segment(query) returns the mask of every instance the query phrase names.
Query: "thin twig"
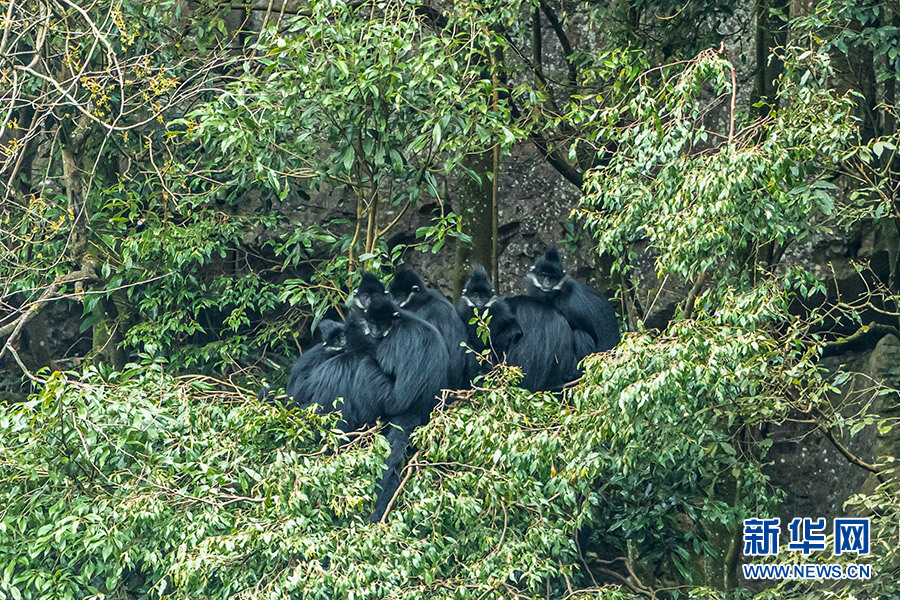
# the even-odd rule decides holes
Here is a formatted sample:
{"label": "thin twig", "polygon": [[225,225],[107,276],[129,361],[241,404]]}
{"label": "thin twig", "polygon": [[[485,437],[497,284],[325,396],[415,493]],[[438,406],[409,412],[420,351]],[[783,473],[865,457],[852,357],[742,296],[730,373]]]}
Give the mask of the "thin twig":
{"label": "thin twig", "polygon": [[417,465],[416,461],[421,451],[417,451],[410,460],[405,469],[407,472],[403,479],[394,493],[390,500],[380,521],[380,523],[386,523],[389,514],[394,504],[407,482],[411,477]]}
{"label": "thin twig", "polygon": [[0,352],[0,358],[7,351],[16,340],[25,324],[32,319],[46,302],[53,297],[64,284],[82,281],[92,281],[97,279],[92,267],[86,266],[80,271],[58,277],[26,311],[14,321],[0,328],[0,336],[9,334],[9,337]]}
{"label": "thin twig", "polygon": [[15,361],[21,369],[26,377],[42,385],[46,385],[47,380],[42,379],[31,373],[29,369],[25,366],[14,347],[10,345],[6,345],[3,350],[8,349]]}

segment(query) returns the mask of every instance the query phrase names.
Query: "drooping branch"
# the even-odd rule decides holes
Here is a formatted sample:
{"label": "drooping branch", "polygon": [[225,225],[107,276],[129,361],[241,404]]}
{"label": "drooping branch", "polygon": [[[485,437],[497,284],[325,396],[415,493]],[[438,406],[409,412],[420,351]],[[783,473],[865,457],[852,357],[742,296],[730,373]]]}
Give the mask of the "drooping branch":
{"label": "drooping branch", "polygon": [[833,434],[828,426],[822,426],[821,430],[823,434],[835,448],[843,456],[851,463],[859,467],[876,475],[880,482],[884,483],[885,481],[881,472],[876,466],[864,461],[850,452]]}
{"label": "drooping branch", "polygon": [[60,276],[49,286],[44,291],[39,298],[35,301],[15,320],[5,325],[0,328],[0,337],[10,335],[0,352],[0,358],[7,351],[16,340],[24,327],[42,308],[46,303],[57,298],[59,290],[65,284],[88,281],[97,281],[97,276],[93,263],[87,263],[80,271]]}
{"label": "drooping branch", "polygon": [[530,140],[549,163],[566,179],[581,190],[583,183],[583,173],[572,165],[559,151],[557,148],[550,148],[549,144],[539,132],[535,132],[530,135]]}
{"label": "drooping branch", "polygon": [[819,422],[819,428],[824,436],[834,447],[848,462],[874,474],[881,484],[886,482],[881,470],[877,466],[864,461],[849,451],[843,444],[831,431],[832,426],[827,416],[819,409],[812,407],[812,411]]}
{"label": "drooping branch", "polygon": [[[533,130],[529,135],[529,139],[538,150],[542,156],[552,166],[566,179],[581,190],[584,173],[571,164],[557,148],[551,148],[549,143],[540,132]],[[522,113],[505,87],[507,80],[505,72],[499,72],[498,76],[502,87],[499,91],[499,97],[505,100],[509,106],[512,119],[521,119]]]}

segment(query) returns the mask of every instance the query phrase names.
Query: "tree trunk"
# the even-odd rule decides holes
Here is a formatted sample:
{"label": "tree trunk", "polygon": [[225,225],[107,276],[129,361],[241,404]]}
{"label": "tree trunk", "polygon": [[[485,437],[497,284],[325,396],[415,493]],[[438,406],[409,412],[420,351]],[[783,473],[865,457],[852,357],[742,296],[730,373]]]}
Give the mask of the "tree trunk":
{"label": "tree trunk", "polygon": [[790,4],[790,0],[758,0],[756,10],[756,72],[754,86],[751,99],[754,104],[760,101],[765,102],[759,109],[759,116],[764,117],[768,115],[771,107],[775,107],[777,89],[776,80],[783,70],[783,62],[777,56],[772,53],[773,49],[784,46],[787,42],[788,28],[786,20]]}
{"label": "tree trunk", "polygon": [[454,300],[458,300],[472,265],[476,263],[481,264],[489,273],[493,271],[493,250],[492,227],[493,192],[490,174],[493,167],[493,152],[489,150],[484,152],[467,155],[463,162],[464,167],[478,175],[480,182],[465,174],[461,175],[457,188],[456,211],[461,220],[461,231],[473,238],[469,244],[458,241],[456,245],[455,272],[452,289]]}
{"label": "tree trunk", "polygon": [[94,309],[94,313],[98,319],[92,328],[93,338],[93,345],[89,361],[93,364],[104,363],[121,370],[125,363],[125,354],[120,348],[123,339],[122,328],[118,318],[118,312],[114,302],[110,299],[101,297]]}

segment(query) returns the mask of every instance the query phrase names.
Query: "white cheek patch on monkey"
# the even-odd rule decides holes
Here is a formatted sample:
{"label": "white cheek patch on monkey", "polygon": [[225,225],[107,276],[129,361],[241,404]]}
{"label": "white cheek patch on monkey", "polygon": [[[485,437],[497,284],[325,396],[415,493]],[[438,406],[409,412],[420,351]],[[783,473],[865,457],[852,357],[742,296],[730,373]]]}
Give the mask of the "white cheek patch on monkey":
{"label": "white cheek patch on monkey", "polygon": [[544,292],[559,291],[564,284],[568,276],[564,276],[558,283],[551,287],[546,286],[541,284],[537,276],[532,273],[528,273],[527,277],[533,284]]}
{"label": "white cheek patch on monkey", "polygon": [[558,291],[564,284],[569,278],[568,275],[564,275],[556,285],[551,288],[552,291]]}

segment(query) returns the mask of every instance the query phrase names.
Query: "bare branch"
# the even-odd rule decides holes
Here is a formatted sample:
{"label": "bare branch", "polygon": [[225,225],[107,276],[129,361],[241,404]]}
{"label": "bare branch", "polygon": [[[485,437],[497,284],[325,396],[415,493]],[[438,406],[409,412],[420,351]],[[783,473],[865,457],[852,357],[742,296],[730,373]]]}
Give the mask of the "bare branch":
{"label": "bare branch", "polygon": [[12,344],[18,337],[26,323],[34,317],[44,304],[54,299],[59,289],[65,284],[83,281],[95,281],[97,277],[92,265],[86,265],[83,270],[58,277],[42,294],[39,298],[30,305],[28,309],[24,312],[14,321],[0,328],[0,336],[10,335],[0,352],[0,358],[7,350],[12,348]]}

